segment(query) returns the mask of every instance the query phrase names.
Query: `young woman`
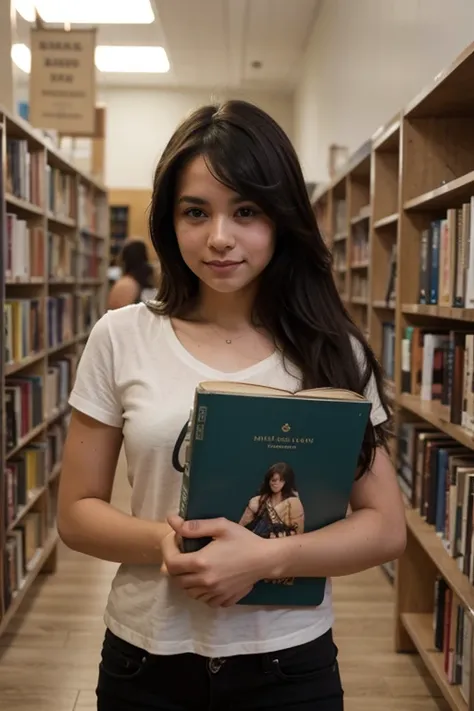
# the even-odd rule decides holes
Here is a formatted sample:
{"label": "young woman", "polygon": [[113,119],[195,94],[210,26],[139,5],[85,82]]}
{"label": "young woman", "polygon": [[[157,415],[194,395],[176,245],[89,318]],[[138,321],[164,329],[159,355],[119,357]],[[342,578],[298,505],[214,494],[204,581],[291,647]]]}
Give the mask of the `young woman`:
{"label": "young woman", "polygon": [[278,462],[270,467],[266,473],[259,493],[250,500],[239,523],[255,533],[265,538],[303,533],[304,529],[304,509],[297,491],[294,472],[290,465],[285,462]]}
{"label": "young woman", "polygon": [[[319,607],[265,608],[237,604],[258,580],[310,576],[344,576],[399,557],[405,546],[405,518],[396,477],[386,451],[388,411],[385,405],[381,369],[369,347],[345,311],[334,285],[330,256],[318,229],[295,152],[283,130],[265,112],[245,102],[229,101],[220,106],[203,106],[183,122],[166,146],[156,171],[150,218],[151,235],[162,269],[157,301],[107,312],[94,327],[82,356],[70,401],[73,411],[63,460],[58,521],[60,534],[69,547],[95,557],[121,563],[113,583],[105,614],[106,627],[97,691],[99,711],[235,710],[342,711],[343,696],[332,629],[331,582],[327,583],[324,601]],[[373,405],[353,486],[350,516],[324,529],[295,536],[264,539],[240,525],[223,519],[183,522],[177,515],[181,481],[172,464],[174,446],[192,405],[194,389],[201,380],[222,378],[290,389],[318,386],[341,386],[367,395]],[[131,516],[118,511],[110,503],[114,474],[123,439],[132,489]],[[198,552],[181,553],[179,537],[208,537],[214,540]]]}
{"label": "young woman", "polygon": [[116,309],[153,298],[155,294],[153,268],[149,262],[147,248],[144,242],[140,240],[132,240],[125,243],[120,256],[120,262],[124,273],[113,285],[109,294],[108,305],[109,309]]}

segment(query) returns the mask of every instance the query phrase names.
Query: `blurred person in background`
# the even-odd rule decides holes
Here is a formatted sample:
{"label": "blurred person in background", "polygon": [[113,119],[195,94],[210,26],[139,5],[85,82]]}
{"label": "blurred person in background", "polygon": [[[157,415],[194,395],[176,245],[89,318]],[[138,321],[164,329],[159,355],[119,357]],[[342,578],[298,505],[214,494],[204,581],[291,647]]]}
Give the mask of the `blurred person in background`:
{"label": "blurred person in background", "polygon": [[156,292],[153,267],[149,260],[146,244],[139,239],[129,240],[124,246],[120,256],[121,275],[111,288],[108,301],[108,309],[115,309],[145,301],[154,297]]}

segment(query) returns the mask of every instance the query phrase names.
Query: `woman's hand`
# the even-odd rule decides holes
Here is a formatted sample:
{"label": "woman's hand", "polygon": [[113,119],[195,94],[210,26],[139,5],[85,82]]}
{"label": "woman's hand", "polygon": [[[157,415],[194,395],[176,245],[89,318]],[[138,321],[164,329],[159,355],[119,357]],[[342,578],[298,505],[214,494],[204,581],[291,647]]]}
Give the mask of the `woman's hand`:
{"label": "woman's hand", "polygon": [[[268,557],[268,541],[252,533],[240,525],[223,518],[185,522],[178,516],[171,516],[168,521],[174,532],[165,537],[162,542],[163,559],[167,572],[190,597],[204,602],[213,607],[227,607],[236,603],[250,592],[256,582],[265,577],[263,568]],[[178,544],[178,539],[207,537],[215,539],[198,551],[190,553],[181,553]]]}

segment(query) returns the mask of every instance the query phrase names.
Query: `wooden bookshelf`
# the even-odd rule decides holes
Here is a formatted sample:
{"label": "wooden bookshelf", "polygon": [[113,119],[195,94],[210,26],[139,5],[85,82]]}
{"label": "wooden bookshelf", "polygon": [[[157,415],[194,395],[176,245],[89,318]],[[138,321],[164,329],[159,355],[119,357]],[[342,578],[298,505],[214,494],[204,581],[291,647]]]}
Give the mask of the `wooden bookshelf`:
{"label": "wooden bookshelf", "polygon": [[[474,709],[474,635],[460,639],[474,622],[474,572],[458,561],[469,549],[453,550],[446,530],[452,513],[432,526],[433,513],[418,505],[415,478],[409,497],[402,485],[406,428],[418,423],[427,432],[431,426],[434,437],[456,455],[461,449],[468,462],[474,454],[474,387],[460,391],[456,380],[463,363],[474,380],[474,281],[474,258],[469,267],[469,256],[474,248],[474,89],[472,83],[474,48],[473,43],[424,90],[385,124],[349,160],[332,182],[318,187],[311,199],[318,219],[324,218],[324,238],[333,251],[334,272],[338,289],[357,325],[368,334],[370,342],[387,375],[387,391],[392,389],[395,437],[393,454],[407,506],[407,548],[398,563],[387,566],[396,595],[394,640],[398,652],[418,652],[453,711]],[[442,375],[441,390],[422,391],[413,372],[413,333],[445,336],[447,352],[454,354],[454,333],[464,345],[456,362],[443,355]],[[453,597],[453,608],[464,621],[454,645],[455,656],[463,667],[448,679],[446,650],[439,651],[439,638],[435,644],[435,621],[439,632],[439,590],[441,585]],[[424,281],[421,250],[438,225],[441,260],[438,272],[430,273],[430,288],[426,300],[421,292]],[[368,219],[368,264],[353,262],[354,230]],[[451,398],[456,391],[459,404],[472,417],[460,422]],[[343,198],[347,206],[343,224],[335,220],[335,205]],[[367,294],[357,293],[357,275],[367,271]],[[462,264],[462,271],[450,277],[446,264]],[[466,240],[462,253],[452,240]],[[357,214],[363,206],[368,216]],[[468,522],[466,540],[471,540]],[[463,295],[458,290],[464,279]],[[435,279],[436,291],[430,291]],[[390,274],[396,274],[391,285]]]}
{"label": "wooden bookshelf", "polygon": [[0,109],[0,293],[1,297],[0,358],[2,436],[0,450],[0,635],[5,631],[38,574],[55,572],[58,537],[56,527],[56,503],[63,445],[69,413],[67,401],[77,364],[92,327],[104,311],[107,292],[107,278],[109,229],[107,192],[104,187],[70,163],[27,123]]}

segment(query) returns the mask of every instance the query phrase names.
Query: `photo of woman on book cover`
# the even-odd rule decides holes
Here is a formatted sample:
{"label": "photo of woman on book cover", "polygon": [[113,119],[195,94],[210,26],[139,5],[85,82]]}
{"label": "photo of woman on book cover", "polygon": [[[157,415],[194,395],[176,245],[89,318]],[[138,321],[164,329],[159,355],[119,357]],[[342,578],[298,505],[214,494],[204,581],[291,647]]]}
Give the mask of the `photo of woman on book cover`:
{"label": "photo of woman on book cover", "polygon": [[272,465],[266,473],[258,495],[250,499],[239,523],[263,538],[273,538],[304,533],[304,509],[296,488],[294,472],[290,465],[285,462],[280,462]]}

